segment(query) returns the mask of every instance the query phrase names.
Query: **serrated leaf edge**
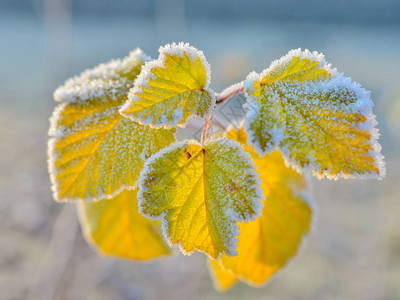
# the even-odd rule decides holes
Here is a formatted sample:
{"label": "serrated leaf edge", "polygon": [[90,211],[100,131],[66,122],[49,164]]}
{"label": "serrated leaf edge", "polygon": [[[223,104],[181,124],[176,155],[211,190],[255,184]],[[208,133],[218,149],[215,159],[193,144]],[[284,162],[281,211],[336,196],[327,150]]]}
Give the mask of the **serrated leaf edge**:
{"label": "serrated leaf edge", "polygon": [[[58,189],[59,187],[56,177],[58,173],[55,166],[55,161],[57,158],[55,154],[55,144],[58,140],[64,136],[60,134],[60,128],[57,129],[57,120],[59,120],[61,113],[65,107],[69,103],[60,103],[53,111],[52,115],[50,118],[50,126],[48,132],[49,138],[47,142],[47,166],[50,179],[53,198],[56,202],[64,203],[69,202],[73,203],[82,201],[85,202],[90,202],[103,200],[108,199],[112,199],[120,193],[125,190],[132,190],[137,188],[139,177],[133,184],[129,185],[123,185],[112,193],[108,194],[103,192],[98,194],[98,196],[94,197],[80,198],[82,197],[59,197]],[[176,141],[176,130],[173,134]],[[142,162],[145,162],[144,158]]]}
{"label": "serrated leaf edge", "polygon": [[[177,248],[185,255],[190,255],[196,251],[202,252],[211,258],[209,254],[202,250],[186,251],[180,242],[176,243],[171,243],[171,237],[168,233],[168,226],[166,218],[166,212],[163,212],[156,216],[143,212],[141,203],[145,200],[142,194],[148,190],[144,185],[146,175],[152,171],[150,165],[154,162],[170,152],[183,147],[186,145],[194,145],[204,147],[212,141],[225,140],[231,145],[238,148],[239,153],[248,161],[251,168],[251,174],[256,177],[257,186],[256,190],[257,194],[255,198],[248,201],[253,201],[255,214],[249,216],[248,220],[243,220],[239,214],[235,214],[236,220],[232,220],[232,232],[234,235],[231,240],[233,242],[229,246],[229,256],[237,256],[237,247],[239,232],[239,227],[236,222],[250,222],[261,216],[261,212],[263,207],[263,201],[265,198],[261,186],[261,179],[259,175],[255,170],[255,165],[251,156],[251,155],[244,150],[244,146],[237,142],[228,138],[214,137],[210,137],[203,145],[195,140],[184,140],[175,142],[151,156],[145,163],[145,165],[140,174],[138,186],[139,190],[137,196],[139,208],[139,213],[148,218],[155,220],[160,219],[161,221],[162,232],[168,244],[172,248]],[[224,253],[220,253],[216,259],[217,259]]]}
{"label": "serrated leaf edge", "polygon": [[[134,84],[128,94],[128,99],[124,105],[120,108],[120,114],[137,122],[140,124],[156,128],[164,127],[165,128],[171,128],[176,126],[181,127],[185,127],[188,121],[192,118],[205,120],[214,109],[216,102],[215,92],[209,87],[211,79],[211,68],[204,55],[203,51],[199,50],[188,43],[180,42],[178,44],[174,43],[159,47],[159,55],[158,59],[146,62],[142,69],[141,73],[137,77],[134,82]],[[207,77],[205,86],[202,90],[207,91],[211,98],[211,102],[207,112],[205,113],[204,118],[194,113],[185,121],[181,122],[178,118],[180,114],[173,120],[169,121],[156,123],[154,124],[151,118],[143,120],[139,117],[132,116],[124,113],[135,101],[140,99],[136,94],[141,94],[143,91],[143,87],[149,87],[149,79],[153,79],[157,78],[151,73],[152,69],[161,67],[164,68],[164,64],[167,57],[165,54],[183,56],[184,52],[193,60],[199,57],[206,70]]]}
{"label": "serrated leaf edge", "polygon": [[[260,105],[256,97],[251,94],[254,86],[254,82],[261,80],[265,75],[259,74],[252,72],[246,77],[245,84],[245,90],[246,102],[243,107],[245,111],[245,119],[244,128],[248,135],[247,145],[252,145],[257,153],[261,156],[271,152],[276,149],[280,150],[285,160],[286,165],[291,167],[298,172],[302,173],[303,169],[311,169],[313,175],[319,179],[326,178],[336,180],[341,178],[346,179],[383,179],[386,175],[386,170],[384,161],[384,157],[381,153],[382,148],[378,141],[380,135],[379,129],[375,127],[378,123],[375,114],[371,111],[374,105],[370,97],[370,92],[364,89],[359,83],[355,82],[349,77],[345,77],[342,73],[338,73],[330,78],[316,82],[310,81],[301,84],[304,85],[319,85],[326,84],[327,87],[337,84],[342,84],[355,92],[358,100],[351,106],[366,118],[365,122],[360,122],[362,129],[367,130],[370,134],[369,144],[373,150],[370,153],[374,160],[376,168],[380,171],[376,173],[359,174],[355,173],[349,174],[341,172],[333,175],[329,173],[329,170],[323,170],[321,175],[318,170],[314,170],[319,167],[312,162],[307,166],[303,168],[294,160],[290,158],[290,149],[284,148],[280,146],[273,146],[263,151],[260,146],[259,142],[255,139],[254,133],[250,128],[250,123],[257,116]],[[279,143],[282,140],[277,137]],[[251,142],[254,138],[255,142]]]}
{"label": "serrated leaf edge", "polygon": [[[101,63],[94,67],[86,69],[79,74],[68,79],[54,91],[53,96],[54,100],[57,102],[77,103],[95,99],[104,95],[104,80],[98,78],[91,80],[91,83],[83,88],[80,85],[83,79],[91,77],[95,75],[99,77],[103,74],[110,74],[115,75],[115,80],[121,80],[120,85],[130,85],[127,79],[116,74],[111,74],[116,70],[121,69],[133,59],[140,59],[143,63],[151,60],[151,57],[147,56],[140,48],[137,48],[130,52],[129,55],[123,58],[113,59],[105,63]],[[115,89],[115,94],[117,94],[119,90]]]}
{"label": "serrated leaf edge", "polygon": [[[290,267],[296,259],[302,256],[308,242],[310,238],[314,235],[316,231],[319,214],[318,207],[314,199],[312,192],[312,180],[310,172],[305,172],[302,174],[306,184],[304,188],[299,191],[301,201],[305,202],[310,207],[311,211],[311,215],[310,230],[306,233],[302,235],[301,243],[298,247],[297,252],[290,258],[286,262],[282,267],[271,275],[265,282],[261,284],[257,284],[245,278],[240,274],[236,274],[229,269],[224,267],[222,261],[217,258],[220,267],[234,275],[235,275],[238,280],[245,283],[250,286],[259,288],[268,284],[274,279],[279,276],[285,270]],[[212,267],[209,262],[207,265],[213,281],[213,285],[215,289],[221,292],[226,292],[230,289],[224,290],[219,289],[214,280],[217,280],[213,272]],[[231,124],[230,129],[234,128]],[[226,133],[230,131],[231,130],[226,130]],[[213,258],[207,258],[210,260]]]}

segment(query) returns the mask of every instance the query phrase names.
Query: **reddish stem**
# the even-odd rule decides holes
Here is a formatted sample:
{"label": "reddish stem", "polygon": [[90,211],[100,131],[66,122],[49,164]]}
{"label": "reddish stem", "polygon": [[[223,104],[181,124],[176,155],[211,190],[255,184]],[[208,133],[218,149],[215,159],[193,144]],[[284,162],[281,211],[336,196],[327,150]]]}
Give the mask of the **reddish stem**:
{"label": "reddish stem", "polygon": [[[244,83],[243,81],[232,85],[229,87],[225,89],[220,93],[216,95],[216,104],[220,104],[232,97],[239,94],[244,92]],[[215,106],[214,106],[210,114],[205,121],[205,124],[202,133],[201,139],[201,143],[204,144],[208,136],[209,132],[210,125],[215,108]]]}
{"label": "reddish stem", "polygon": [[216,104],[220,104],[232,97],[239,94],[244,92],[244,82],[242,81],[237,83],[236,83],[225,89],[219,94],[217,94],[216,99]]}
{"label": "reddish stem", "polygon": [[201,144],[205,144],[204,143],[208,136],[210,124],[211,118],[212,120],[213,113],[215,109],[215,105],[214,107],[210,114],[205,121],[205,123],[202,134],[201,139]]}

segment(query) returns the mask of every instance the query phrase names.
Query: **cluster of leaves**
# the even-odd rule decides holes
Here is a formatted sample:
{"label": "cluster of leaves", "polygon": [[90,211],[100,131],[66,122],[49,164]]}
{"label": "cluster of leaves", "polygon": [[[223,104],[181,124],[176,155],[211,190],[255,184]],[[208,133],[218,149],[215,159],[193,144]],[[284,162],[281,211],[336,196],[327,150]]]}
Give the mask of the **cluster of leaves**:
{"label": "cluster of leaves", "polygon": [[[255,285],[262,285],[297,253],[304,238],[312,228],[314,204],[308,191],[304,171],[310,169],[317,178],[383,178],[385,172],[369,93],[326,63],[323,55],[310,51],[293,50],[259,74],[252,72],[245,80],[217,95],[210,87],[210,68],[202,52],[187,44],[174,44],[159,48],[160,57],[153,61],[138,49],[122,60],[114,60],[96,67],[68,80],[54,92],[54,99],[60,103],[51,119],[48,148],[50,176],[55,200],[62,202],[77,202],[80,218],[86,238],[104,254],[140,260],[145,260],[171,254],[170,246],[176,246],[186,255],[198,250],[208,255],[210,269],[218,289],[228,289],[239,279]],[[246,115],[241,128],[227,128],[224,136],[209,136],[208,129],[215,106],[237,93],[246,93]],[[193,117],[206,120],[201,140],[176,141],[176,127],[183,127]]]}

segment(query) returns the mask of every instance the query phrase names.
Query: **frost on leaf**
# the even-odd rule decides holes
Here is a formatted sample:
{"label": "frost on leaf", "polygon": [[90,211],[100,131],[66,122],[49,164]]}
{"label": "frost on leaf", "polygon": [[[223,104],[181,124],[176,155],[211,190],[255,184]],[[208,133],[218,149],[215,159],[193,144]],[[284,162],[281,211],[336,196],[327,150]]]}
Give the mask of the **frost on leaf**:
{"label": "frost on leaf", "polygon": [[192,253],[195,249],[207,253],[210,257],[215,258],[224,253],[229,256],[236,255],[238,221],[248,221],[253,220],[258,216],[262,206],[261,201],[263,197],[259,185],[258,174],[254,172],[254,166],[249,155],[243,151],[238,143],[226,138],[209,139],[203,146],[194,140],[177,142],[155,154],[146,162],[145,167],[140,176],[138,199],[141,214],[151,218],[162,218],[163,231],[171,245],[177,245],[185,253]]}
{"label": "frost on leaf", "polygon": [[155,129],[144,126],[122,117],[118,111],[143,64],[145,57],[140,50],[136,50],[122,60],[115,60],[84,72],[80,75],[66,81],[66,83],[55,91],[54,96],[56,100],[62,102],[55,110],[51,119],[48,148],[50,176],[55,199],[59,201],[64,201],[81,199],[86,200],[98,200],[104,198],[111,198],[125,188],[132,188],[136,186],[140,171],[144,164],[144,160],[149,157],[175,140],[175,130]]}
{"label": "frost on leaf", "polygon": [[128,56],[123,59],[114,59],[107,63],[103,63],[91,69],[86,70],[79,75],[69,79],[54,92],[54,99],[59,102],[81,102],[93,100],[109,102],[111,100],[120,101],[121,94],[125,96],[132,86],[134,81],[141,70],[143,64],[151,58],[143,53],[141,49],[138,48],[133,51]]}
{"label": "frost on leaf", "polygon": [[287,167],[279,151],[275,151],[261,158],[251,147],[246,145],[247,134],[242,129],[238,131],[233,130],[228,133],[228,137],[245,144],[245,150],[250,153],[260,174],[265,198],[261,217],[252,222],[239,224],[238,256],[230,257],[224,255],[217,260],[210,263],[211,272],[217,288],[226,289],[233,285],[232,274],[238,279],[254,285],[261,285],[267,282],[270,277],[287,264],[297,254],[305,236],[311,230],[313,219],[313,202],[306,190],[306,182],[302,175]]}
{"label": "frost on leaf", "polygon": [[144,217],[139,213],[138,206],[138,202],[136,197],[137,189],[134,190],[125,190],[112,199],[106,199],[95,202],[79,203],[78,208],[80,220],[84,234],[89,243],[95,248],[99,250],[102,254],[138,260],[147,260],[172,253],[164,241],[161,231],[161,225],[159,221],[150,220]]}
{"label": "frost on leaf", "polygon": [[370,93],[365,90],[358,84],[338,73],[325,62],[323,55],[307,51],[294,50],[280,60],[272,63],[271,67],[260,74],[250,73],[245,82],[245,92],[247,97],[245,130],[249,135],[248,141],[250,145],[254,145],[259,154],[269,153],[278,148],[283,152],[286,162],[298,170],[307,166],[311,166],[314,175],[320,178],[325,177],[336,179],[340,177],[347,178],[368,178],[373,177],[382,178],[385,174],[383,158],[380,152],[381,147],[377,141],[379,135],[376,126],[375,116],[372,112],[373,103],[370,98]]}
{"label": "frost on leaf", "polygon": [[147,63],[136,80],[133,88],[129,93],[129,99],[121,109],[121,113],[125,116],[143,124],[147,124],[154,127],[164,127],[168,128],[176,126],[184,126],[188,118],[193,114],[203,118],[207,117],[215,103],[215,99],[214,92],[209,88],[210,76],[210,67],[202,52],[193,47],[188,44],[181,43],[177,44],[173,43],[159,48],[160,55],[158,59]]}

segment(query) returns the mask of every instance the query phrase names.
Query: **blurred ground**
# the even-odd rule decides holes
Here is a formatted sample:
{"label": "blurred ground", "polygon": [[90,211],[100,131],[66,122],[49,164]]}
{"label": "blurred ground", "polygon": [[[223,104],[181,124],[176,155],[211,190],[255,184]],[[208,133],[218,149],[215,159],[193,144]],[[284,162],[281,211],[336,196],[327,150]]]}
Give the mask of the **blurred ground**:
{"label": "blurred ground", "polygon": [[[155,18],[122,17],[92,14],[71,16],[62,1],[44,1],[47,5],[44,10],[0,10],[0,287],[2,299],[287,299],[400,299],[400,95],[400,27],[397,22],[383,23],[353,23],[313,21],[281,22],[250,18],[226,21],[185,17],[179,7],[169,11],[177,17],[171,19],[161,8]],[[168,42],[185,40],[203,50],[212,67],[212,87],[219,92],[224,86],[243,79],[251,70],[262,71],[271,61],[287,53],[290,49],[300,47],[325,53],[329,62],[371,91],[375,102],[388,176],[384,181],[312,181],[315,199],[319,207],[319,216],[317,226],[301,256],[262,289],[255,289],[240,283],[225,295],[213,291],[204,256],[198,253],[188,257],[180,255],[143,264],[130,261],[99,257],[86,243],[81,236],[74,205],[53,203],[46,163],[46,147],[48,119],[55,105],[52,99],[52,91],[68,77],[100,62],[125,55],[138,45],[147,53],[156,58],[158,46]]]}

